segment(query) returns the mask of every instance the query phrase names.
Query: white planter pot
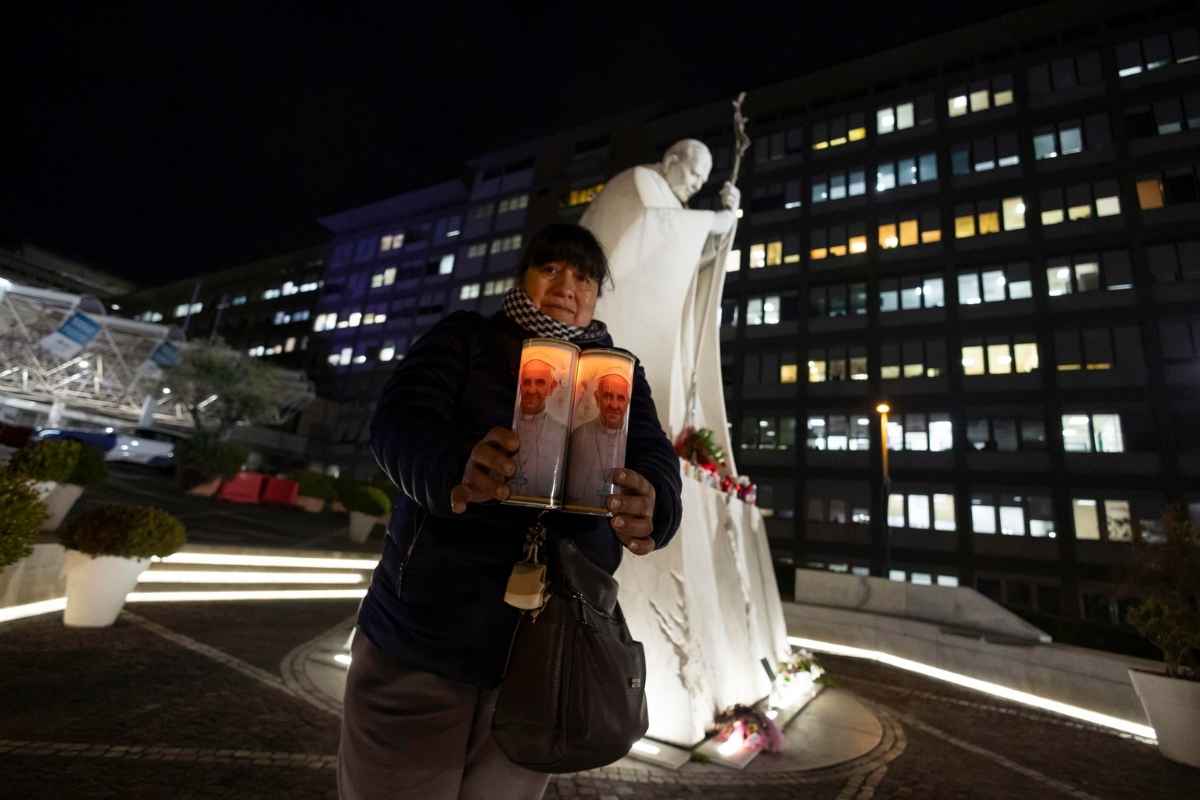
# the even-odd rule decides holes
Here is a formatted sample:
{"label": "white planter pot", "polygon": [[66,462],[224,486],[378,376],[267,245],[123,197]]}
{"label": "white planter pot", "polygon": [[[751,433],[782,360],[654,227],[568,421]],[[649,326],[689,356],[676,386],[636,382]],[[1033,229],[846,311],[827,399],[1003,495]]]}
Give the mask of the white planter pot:
{"label": "white planter pot", "polygon": [[134,559],[112,556],[93,556],[69,549],[65,553],[63,571],[66,576],[67,603],[63,619],[65,625],[83,627],[103,627],[112,625],[124,605],[126,596],[136,585],[139,576],[149,565],[150,559]]}
{"label": "white planter pot", "polygon": [[41,527],[42,531],[54,531],[59,528],[68,513],[84,491],[83,486],[67,483],[58,485],[44,500],[49,515]]}
{"label": "white planter pot", "polygon": [[1200,769],[1200,681],[1191,681],[1168,677],[1164,674],[1131,669],[1129,673],[1131,681],[1157,737],[1160,752],[1169,759]]}
{"label": "white planter pot", "polygon": [[377,517],[354,511],[350,511],[349,536],[350,540],[356,543],[363,543],[367,541],[371,532],[378,521]]}
{"label": "white planter pot", "polygon": [[39,500],[45,501],[49,496],[57,487],[58,483],[54,481],[34,481],[29,484],[38,496]]}

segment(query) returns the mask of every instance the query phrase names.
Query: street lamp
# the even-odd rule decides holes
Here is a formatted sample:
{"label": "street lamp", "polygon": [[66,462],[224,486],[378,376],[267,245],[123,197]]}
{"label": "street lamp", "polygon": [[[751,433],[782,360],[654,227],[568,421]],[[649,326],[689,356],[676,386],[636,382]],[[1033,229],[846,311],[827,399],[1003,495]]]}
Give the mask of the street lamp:
{"label": "street lamp", "polygon": [[888,439],[888,417],[892,407],[886,402],[880,402],[875,409],[880,416],[882,481],[882,507],[881,520],[885,549],[885,562],[884,577],[890,577],[890,542],[888,514],[890,491],[889,454]]}

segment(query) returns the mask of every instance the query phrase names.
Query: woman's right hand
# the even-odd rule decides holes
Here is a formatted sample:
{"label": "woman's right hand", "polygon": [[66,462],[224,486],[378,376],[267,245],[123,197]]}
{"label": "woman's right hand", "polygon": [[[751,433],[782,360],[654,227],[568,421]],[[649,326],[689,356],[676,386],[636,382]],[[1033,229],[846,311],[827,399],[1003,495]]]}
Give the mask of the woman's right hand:
{"label": "woman's right hand", "polygon": [[465,513],[468,503],[474,503],[506,499],[511,494],[506,482],[516,473],[517,465],[512,456],[518,451],[520,443],[517,433],[510,429],[498,426],[491,429],[488,433],[470,452],[461,482],[451,490],[451,512],[458,514]]}

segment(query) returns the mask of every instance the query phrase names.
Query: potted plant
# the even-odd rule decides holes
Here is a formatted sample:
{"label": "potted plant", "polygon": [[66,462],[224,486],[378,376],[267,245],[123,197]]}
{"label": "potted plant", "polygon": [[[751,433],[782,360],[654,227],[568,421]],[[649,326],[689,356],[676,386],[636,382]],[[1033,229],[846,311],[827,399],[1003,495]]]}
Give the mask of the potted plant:
{"label": "potted plant", "polygon": [[191,439],[181,442],[176,448],[178,486],[195,495],[212,496],[218,491],[222,480],[231,478],[240,471],[248,456],[247,449],[239,445],[218,440],[212,436],[199,433]]}
{"label": "potted plant", "polygon": [[44,504],[26,477],[10,469],[0,470],[0,568],[16,562],[30,554],[31,546],[47,514]]}
{"label": "potted plant", "polygon": [[126,596],[135,586],[140,575],[149,564],[151,556],[165,557],[181,548],[186,540],[184,526],[173,516],[152,506],[104,505],[86,511],[67,524],[60,532],[60,539],[66,550],[63,569],[67,579],[67,602],[63,620],[67,626],[102,627],[113,624],[123,605]]}
{"label": "potted plant", "polygon": [[311,470],[299,470],[290,474],[289,478],[299,483],[299,495],[296,500],[296,505],[309,513],[320,513],[324,508],[327,500],[334,498],[337,494],[333,480],[324,474]]}
{"label": "potted plant", "polygon": [[67,439],[56,438],[31,443],[13,454],[8,465],[10,470],[24,476],[32,482],[33,488],[44,501],[51,494],[58,484],[67,480],[75,468],[82,446],[79,442]]}
{"label": "potted plant", "polygon": [[367,484],[354,482],[341,484],[340,499],[350,513],[349,537],[355,543],[365,542],[380,518],[390,513],[391,501],[383,491]]}
{"label": "potted plant", "polygon": [[1169,759],[1200,768],[1200,527],[1191,522],[1183,508],[1174,508],[1162,518],[1162,534],[1153,542],[1138,542],[1135,586],[1145,599],[1128,614],[1128,621],[1164,654],[1165,669],[1163,673],[1129,669],[1130,678],[1157,737],[1160,751]]}
{"label": "potted plant", "polygon": [[58,529],[69,512],[87,487],[94,486],[106,480],[108,473],[103,453],[96,448],[81,443],[79,454],[75,467],[65,481],[59,483],[46,499],[46,504],[49,515],[41,528],[45,531],[53,531]]}

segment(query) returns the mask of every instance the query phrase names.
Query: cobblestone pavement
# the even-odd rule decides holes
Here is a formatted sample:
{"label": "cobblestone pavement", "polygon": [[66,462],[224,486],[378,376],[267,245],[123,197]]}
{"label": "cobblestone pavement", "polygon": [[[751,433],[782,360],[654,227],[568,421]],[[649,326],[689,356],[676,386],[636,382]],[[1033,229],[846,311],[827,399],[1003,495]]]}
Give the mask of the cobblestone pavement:
{"label": "cobblestone pavement", "polygon": [[[300,798],[335,798],[334,759],[337,743],[337,716],[285,688],[278,667],[290,651],[355,614],[355,602],[137,605],[109,630],[64,629],[57,614],[0,625],[0,679],[4,687],[0,731],[0,798]],[[703,798],[707,800],[798,798],[837,800],[876,798],[1190,798],[1200,796],[1200,773],[1164,760],[1152,745],[874,664],[825,656],[822,660],[840,688],[854,693],[878,715],[885,733],[880,746],[860,759],[826,770],[790,775],[785,783],[767,773],[726,773],[693,777],[684,785],[678,773],[652,773],[617,765],[601,772],[554,778],[546,798]]]}

